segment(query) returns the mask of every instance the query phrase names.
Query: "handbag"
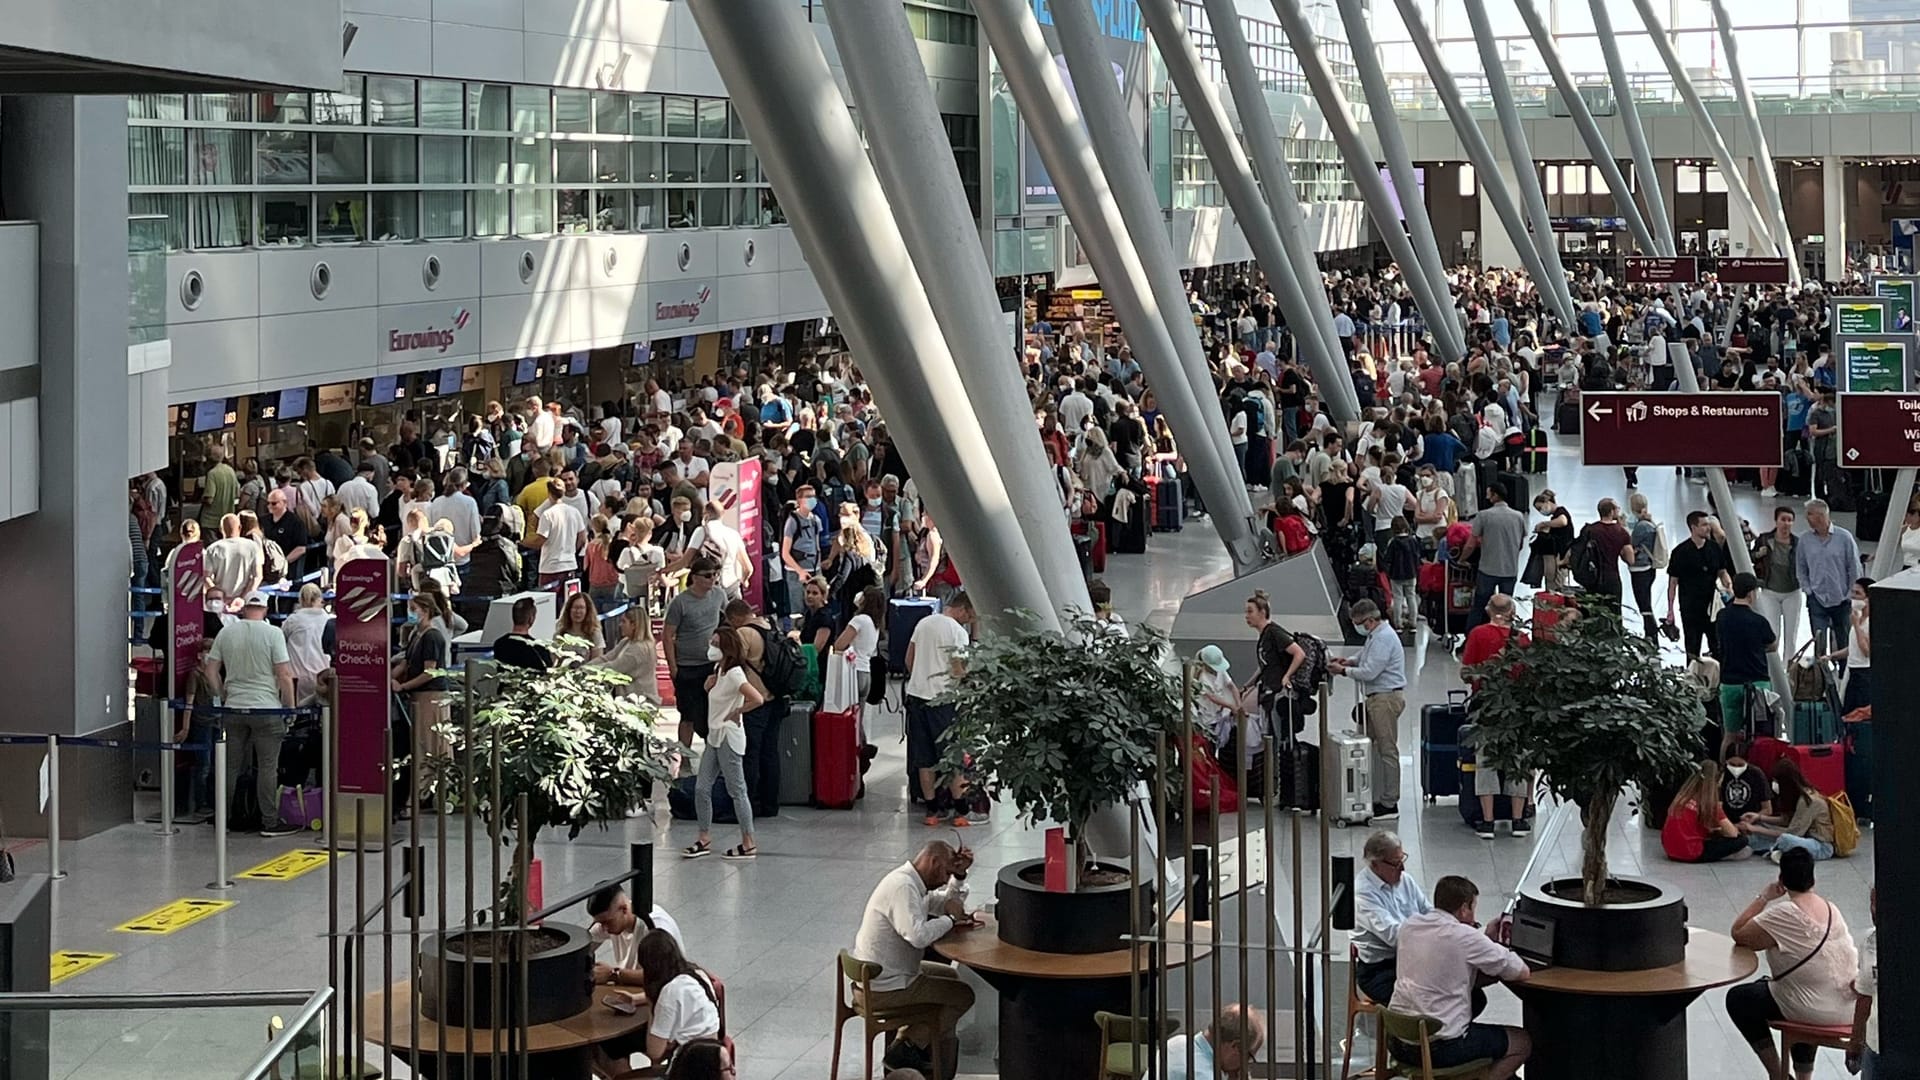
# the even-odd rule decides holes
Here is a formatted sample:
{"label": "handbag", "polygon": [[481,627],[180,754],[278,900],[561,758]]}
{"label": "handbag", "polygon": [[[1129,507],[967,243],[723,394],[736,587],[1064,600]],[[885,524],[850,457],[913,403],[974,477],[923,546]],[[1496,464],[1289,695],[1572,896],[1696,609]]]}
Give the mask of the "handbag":
{"label": "handbag", "polygon": [[855,655],[849,650],[835,650],[826,654],[823,660],[825,671],[822,711],[829,713],[842,713],[849,712],[856,708],[860,701],[858,690],[858,664]]}
{"label": "handbag", "polygon": [[1818,660],[1810,658],[1804,663],[1802,658],[1814,644],[1810,641],[1794,654],[1787,665],[1792,699],[1796,702],[1816,702],[1825,700],[1825,688]]}
{"label": "handbag", "polygon": [[1770,976],[1767,981],[1782,982],[1801,968],[1821,952],[1830,937],[1834,913],[1833,905],[1828,901],[1828,918],[1825,930],[1821,939],[1807,955],[1789,967],[1786,971],[1774,976]]}

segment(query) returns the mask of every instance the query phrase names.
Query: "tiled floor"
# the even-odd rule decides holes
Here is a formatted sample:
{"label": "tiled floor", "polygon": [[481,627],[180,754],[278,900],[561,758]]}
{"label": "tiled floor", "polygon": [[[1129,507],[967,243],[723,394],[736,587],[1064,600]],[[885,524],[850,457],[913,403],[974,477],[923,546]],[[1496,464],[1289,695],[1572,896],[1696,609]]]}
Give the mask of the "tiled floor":
{"label": "tiled floor", "polygon": [[[889,714],[875,725],[883,746],[864,803],[850,813],[787,809],[760,830],[764,854],[754,865],[681,861],[671,854],[691,837],[691,824],[637,819],[539,847],[549,897],[576,890],[624,867],[628,841],[654,837],[659,845],[656,896],[681,922],[696,959],[727,979],[730,1029],[741,1047],[743,1080],[816,1080],[828,1071],[834,955],[849,942],[872,884],[930,834],[903,806],[898,714]],[[325,872],[284,883],[242,882],[227,893],[213,893],[209,831],[191,828],[168,840],[129,825],[68,847],[70,877],[57,886],[56,944],[59,948],[117,952],[118,958],[59,987],[76,992],[315,987],[327,980]],[[240,1013],[76,1014],[55,1018],[55,1077],[230,1076],[261,1042],[266,1009]],[[1428,808],[1416,797],[1417,710],[1411,703],[1401,733],[1406,815],[1397,823],[1418,879],[1429,884],[1443,873],[1464,873],[1482,885],[1482,910],[1500,907],[1543,837],[1481,841],[1463,827],[1451,802]],[[1191,523],[1184,533],[1156,536],[1149,556],[1114,558],[1108,576],[1123,614],[1167,625],[1182,595],[1227,577],[1226,562],[1205,523]],[[1622,812],[1613,823],[1610,856],[1615,871],[1656,877],[1685,889],[1692,923],[1722,931],[1771,874],[1763,861],[1703,867],[1671,865],[1636,817]],[[1710,993],[1690,1011],[1692,1073],[1703,1080],[1760,1076],[1759,1065],[1734,1034],[1717,993]],[[234,907],[169,937],[116,933],[111,927],[159,904],[184,896],[226,896]],[[1864,933],[1873,856],[1870,835],[1859,855],[1820,866],[1821,890]],[[1574,445],[1555,447],[1549,484],[1570,506],[1588,508],[1603,495],[1625,495],[1618,470],[1582,470]],[[1039,854],[1039,835],[1003,814],[969,832],[984,883],[999,865]],[[1437,646],[1416,649],[1413,703],[1438,700],[1458,679],[1456,666]],[[967,1072],[992,1074],[992,992],[976,982],[982,998],[964,1028]],[[1704,487],[1676,481],[1670,471],[1647,469],[1643,487],[1668,521],[1705,501]],[[1566,873],[1578,866],[1578,835],[1571,827],[1553,839],[1535,872]],[[242,870],[298,842],[234,838],[231,865]],[[1317,910],[1317,824],[1308,821],[1305,891]],[[1332,830],[1332,853],[1357,854],[1365,829]],[[1518,1002],[1496,991],[1490,1018],[1518,1022]],[[841,1076],[858,1075],[857,1037],[850,1036]],[[1822,1055],[1821,1077],[1843,1077],[1838,1056]],[[1291,860],[1285,830],[1274,841],[1281,873]],[[21,853],[22,870],[33,871],[44,856],[33,848]],[[1739,500],[1747,517],[1760,517],[1757,495]]]}

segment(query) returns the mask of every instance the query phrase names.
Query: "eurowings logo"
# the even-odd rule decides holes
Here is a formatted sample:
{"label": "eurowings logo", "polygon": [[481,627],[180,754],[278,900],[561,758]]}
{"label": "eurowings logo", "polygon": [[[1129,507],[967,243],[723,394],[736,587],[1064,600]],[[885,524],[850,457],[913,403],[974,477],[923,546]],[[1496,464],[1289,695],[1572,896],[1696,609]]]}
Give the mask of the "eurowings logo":
{"label": "eurowings logo", "polygon": [[349,590],[339,601],[356,621],[363,623],[370,622],[385,615],[387,610],[388,598],[377,591],[361,587],[356,587]]}
{"label": "eurowings logo", "polygon": [[463,307],[454,313],[451,329],[439,329],[429,325],[424,331],[414,332],[395,330],[389,331],[389,351],[394,353],[407,352],[424,349],[431,349],[442,354],[455,344],[457,332],[465,329],[471,318],[470,310]]}
{"label": "eurowings logo", "polygon": [[204,576],[199,573],[189,571],[176,574],[175,587],[178,594],[186,596],[198,596],[204,592],[205,584]]}
{"label": "eurowings logo", "polygon": [[711,300],[712,286],[706,286],[691,300],[672,303],[656,303],[655,322],[683,321],[690,323],[696,321],[704,307]]}

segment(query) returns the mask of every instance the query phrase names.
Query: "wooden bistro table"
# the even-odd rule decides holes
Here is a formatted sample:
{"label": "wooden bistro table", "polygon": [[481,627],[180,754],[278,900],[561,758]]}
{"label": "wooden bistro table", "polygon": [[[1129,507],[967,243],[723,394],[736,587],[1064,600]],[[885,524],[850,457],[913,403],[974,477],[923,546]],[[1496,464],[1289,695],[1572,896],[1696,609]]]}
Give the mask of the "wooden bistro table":
{"label": "wooden bistro table", "polygon": [[1706,990],[1744,981],[1757,971],[1758,955],[1723,934],[1691,927],[1684,961],[1675,965],[1634,971],[1596,971],[1552,966],[1533,972],[1528,982],[1508,985],[1524,1002],[1524,1027],[1533,1039],[1533,1052],[1525,1070],[1528,1080],[1619,1080],[1684,1080],[1688,1075],[1687,1007]]}
{"label": "wooden bistro table", "polygon": [[[997,991],[999,1000],[998,1075],[1025,1080],[1082,1080],[1099,1074],[1100,1038],[1093,1014],[1101,1009],[1128,1016],[1131,1009],[1131,978],[1135,970],[1132,948],[1087,954],[1046,953],[1002,942],[991,914],[982,912],[978,926],[951,931],[932,946],[941,957],[970,968]],[[1203,932],[1193,934],[1193,959],[1199,960],[1211,952],[1204,935],[1210,923],[1169,922],[1164,957],[1155,965],[1151,945],[1141,948],[1139,972],[1147,978],[1185,964],[1188,927],[1196,924]]]}
{"label": "wooden bistro table", "polygon": [[[371,991],[362,1002],[359,1028],[368,1043],[389,1047],[420,1076],[438,1077],[439,1051],[444,1047],[447,1057],[447,1078],[482,1080],[491,1076],[489,1054],[507,1047],[508,1033],[504,1029],[467,1029],[452,1022],[444,1025],[445,1043],[441,1042],[442,1025],[437,1021],[412,1015],[410,981],[399,981],[388,992]],[[563,1019],[528,1027],[523,1039],[515,1032],[514,1041],[530,1055],[529,1076],[562,1080],[588,1080],[592,1076],[590,1047],[644,1029],[650,1018],[645,1008],[632,1015],[620,1014],[602,1003],[598,986],[592,1002],[585,1010]],[[389,995],[395,1004],[391,1031],[385,1025],[385,1005]],[[463,1056],[470,1046],[476,1058],[471,1073],[464,1070]],[[519,1076],[518,1061],[508,1061],[501,1077]]]}

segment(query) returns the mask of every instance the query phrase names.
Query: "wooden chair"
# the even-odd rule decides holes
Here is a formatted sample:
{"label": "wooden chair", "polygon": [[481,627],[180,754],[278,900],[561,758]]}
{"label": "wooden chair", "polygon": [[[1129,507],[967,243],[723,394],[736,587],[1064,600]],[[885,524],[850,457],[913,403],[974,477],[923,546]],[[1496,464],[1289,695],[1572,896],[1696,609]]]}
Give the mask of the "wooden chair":
{"label": "wooden chair", "polygon": [[[861,961],[842,950],[840,954],[835,1004],[834,1037],[830,1075],[837,1080],[845,1024],[856,1016],[863,1019],[863,1078],[873,1075],[873,1043],[876,1036],[885,1034],[888,1046],[899,1033],[912,1026],[924,1024],[937,1030],[940,1009],[932,1005],[895,1008],[876,1007],[869,1004],[871,980],[881,972],[879,964]],[[936,1038],[930,1050],[935,1077],[944,1075],[942,1056],[944,1039]],[[849,995],[849,983],[853,992]]]}
{"label": "wooden chair", "polygon": [[1779,1070],[1775,1075],[1775,1080],[1786,1080],[1791,1076],[1790,1051],[1794,1045],[1808,1045],[1845,1051],[1851,1047],[1852,1031],[1851,1025],[1814,1025],[1782,1020],[1771,1020],[1767,1026],[1779,1033]]}
{"label": "wooden chair", "polygon": [[1098,1010],[1093,1017],[1101,1032],[1100,1070],[1095,1080],[1107,1080],[1116,1076],[1136,1080],[1146,1075],[1147,1060],[1157,1047],[1179,1031],[1180,1021],[1168,1016],[1156,1024],[1147,1020]]}
{"label": "wooden chair", "polygon": [[1357,1031],[1358,1018],[1362,1015],[1375,1015],[1376,1045],[1375,1063],[1371,1069],[1363,1070],[1358,1076],[1379,1079],[1387,1076],[1387,1049],[1385,1036],[1378,1018],[1381,1006],[1366,995],[1358,983],[1358,965],[1357,948],[1350,944],[1349,959],[1349,993],[1347,997],[1347,1030],[1343,1054],[1343,1064],[1339,1076],[1344,1080],[1354,1076],[1351,1072],[1352,1047]]}
{"label": "wooden chair", "polygon": [[1494,1062],[1490,1059],[1478,1059],[1447,1068],[1434,1068],[1431,1059],[1431,1037],[1440,1024],[1432,1018],[1396,1012],[1389,1007],[1381,1006],[1378,1011],[1383,1049],[1387,1040],[1395,1040],[1419,1047],[1420,1061],[1418,1065],[1407,1064],[1388,1058],[1388,1075],[1406,1080],[1485,1080]]}

